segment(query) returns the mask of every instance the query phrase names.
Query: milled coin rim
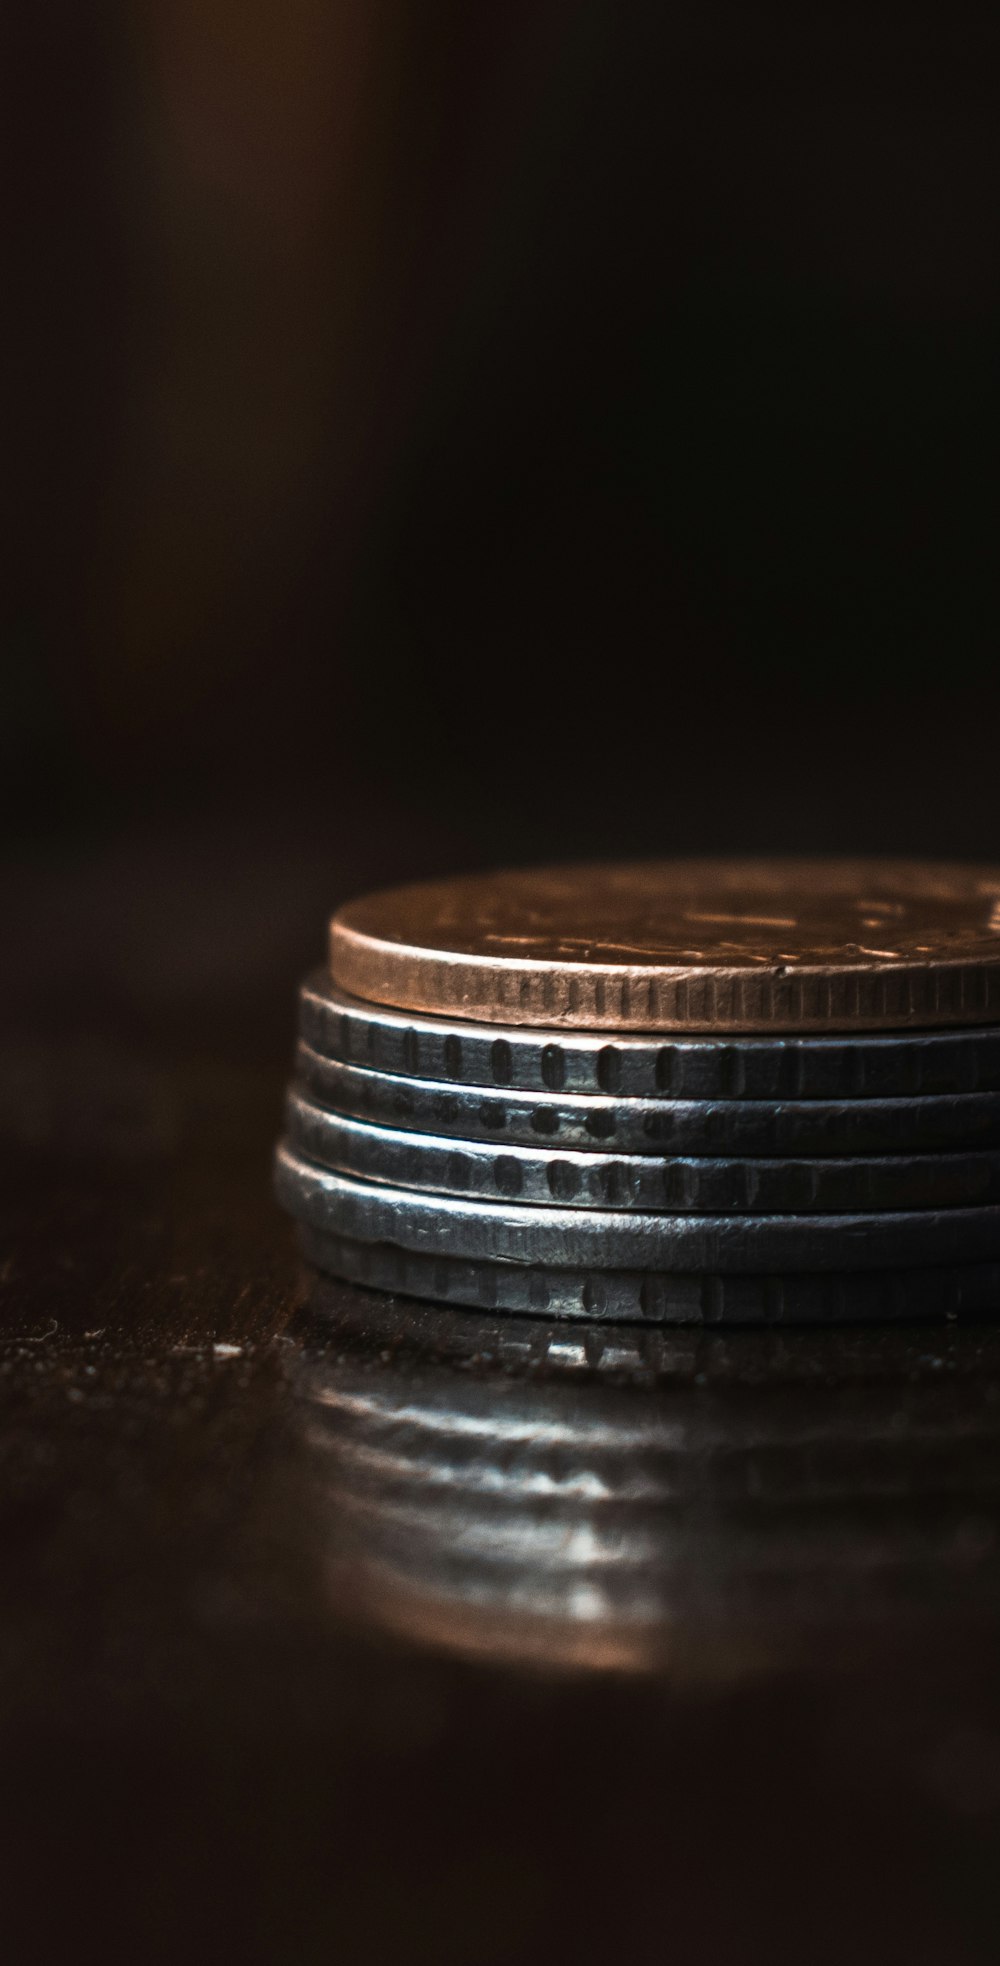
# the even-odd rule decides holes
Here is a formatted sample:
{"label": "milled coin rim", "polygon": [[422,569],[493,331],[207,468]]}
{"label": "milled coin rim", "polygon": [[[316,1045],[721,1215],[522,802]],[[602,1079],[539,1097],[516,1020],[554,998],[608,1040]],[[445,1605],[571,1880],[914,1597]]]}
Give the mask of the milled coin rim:
{"label": "milled coin rim", "polygon": [[966,1151],[1000,1145],[1000,1094],[993,1092],[839,1101],[642,1099],[583,1093],[558,1094],[465,1086],[386,1073],[326,1058],[300,1042],[295,1060],[299,1081],[320,1103],[354,1118],[420,1132],[442,1132],[450,1137],[553,1146],[563,1143],[583,1151],[777,1158],[861,1153],[871,1156],[907,1150],[925,1152]]}
{"label": "milled coin rim", "polygon": [[296,1218],[310,1227],[365,1241],[387,1241],[430,1253],[563,1268],[639,1269],[748,1273],[870,1269],[984,1261],[1000,1256],[1000,1206],[837,1215],[677,1216],[498,1203],[425,1193],[329,1172],[302,1158],[282,1142],[275,1157],[278,1198]]}
{"label": "milled coin rim", "polygon": [[[419,893],[447,890],[449,884],[438,880],[360,897],[337,911],[329,927],[329,969],[335,982],[355,996],[379,1004],[434,1015],[457,1015],[472,1021],[592,1031],[787,1033],[931,1029],[1000,1021],[1000,935],[995,955],[976,948],[961,955],[815,962],[780,957],[753,963],[623,963],[446,949],[355,926],[351,915]],[[677,871],[737,865],[749,879],[753,869],[820,874],[821,868],[874,877],[891,869],[945,882],[974,879],[1000,896],[1000,870],[992,866],[916,860],[756,858],[735,862],[677,861]],[[577,880],[593,869],[503,870],[490,878],[496,883],[541,875]]]}
{"label": "milled coin rim", "polygon": [[[467,1307],[485,1315],[524,1319],[526,1332],[537,1332],[547,1320],[546,1353],[594,1371],[612,1343],[612,1368],[651,1369],[647,1346],[658,1329],[737,1331],[742,1328],[851,1327],[918,1325],[923,1321],[985,1316],[1000,1304],[1000,1263],[799,1274],[695,1274],[517,1265],[413,1252],[388,1241],[374,1244],[298,1226],[298,1240],[305,1260],[325,1275],[380,1293],[386,1305],[396,1295],[443,1307]],[[592,1359],[588,1327],[626,1333],[628,1345],[601,1338]],[[580,1337],[573,1331],[560,1346],[559,1325],[583,1327]]]}
{"label": "milled coin rim", "polygon": [[366,1002],[339,988],[323,970],[306,976],[299,990],[299,1029],[311,1049],[339,1062],[398,1075],[476,1087],[557,1093],[692,1099],[812,1099],[946,1096],[960,1092],[1000,1091],[1000,1025],[943,1027],[936,1031],[736,1034],[731,1032],[692,1034],[592,1032],[486,1023]]}
{"label": "milled coin rim", "polygon": [[511,961],[502,969],[480,957],[429,955],[409,945],[358,936],[335,919],[331,926],[330,968],[334,981],[355,996],[399,1009],[558,1030],[764,1034],[923,1030],[1000,1021],[1000,959],[940,963],[932,969],[913,963],[886,964],[878,970],[843,966],[834,974],[813,966],[754,970],[665,968],[654,973],[627,966]]}
{"label": "milled coin rim", "polygon": [[535,1205],[684,1214],[860,1213],[1000,1204],[1000,1150],[934,1155],[783,1157],[644,1155],[475,1142],[363,1121],[322,1107],[293,1085],[286,1099],[287,1138],[298,1154],[333,1171],[425,1192]]}

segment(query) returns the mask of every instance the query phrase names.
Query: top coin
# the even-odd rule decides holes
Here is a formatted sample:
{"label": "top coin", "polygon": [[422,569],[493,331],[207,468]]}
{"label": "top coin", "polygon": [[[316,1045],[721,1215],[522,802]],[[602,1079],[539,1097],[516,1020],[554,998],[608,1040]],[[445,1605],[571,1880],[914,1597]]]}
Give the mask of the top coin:
{"label": "top coin", "polygon": [[412,885],[361,898],[337,912],[330,927],[330,969],[335,982],[352,994],[378,1004],[481,1021],[589,1030],[779,1032],[928,1028],[1000,1021],[1000,868],[899,860],[692,860],[520,870]]}

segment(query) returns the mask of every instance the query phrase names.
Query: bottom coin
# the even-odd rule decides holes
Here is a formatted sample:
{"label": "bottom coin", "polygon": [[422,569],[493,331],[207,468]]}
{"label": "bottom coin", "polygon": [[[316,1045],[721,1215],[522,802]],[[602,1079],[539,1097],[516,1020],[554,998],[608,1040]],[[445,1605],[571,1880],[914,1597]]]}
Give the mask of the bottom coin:
{"label": "bottom coin", "polygon": [[987,1315],[1000,1308],[1000,1262],[918,1269],[779,1275],[693,1275],[617,1270],[573,1270],[411,1252],[387,1243],[367,1243],[300,1226],[300,1246],[307,1261],[327,1273],[379,1290],[488,1310],[593,1320],[688,1325],[881,1323]]}

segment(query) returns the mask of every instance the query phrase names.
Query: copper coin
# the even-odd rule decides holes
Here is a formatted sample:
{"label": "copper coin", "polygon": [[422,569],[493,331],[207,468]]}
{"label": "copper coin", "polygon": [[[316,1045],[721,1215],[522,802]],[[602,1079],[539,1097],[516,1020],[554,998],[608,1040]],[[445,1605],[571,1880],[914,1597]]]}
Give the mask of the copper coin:
{"label": "copper coin", "polygon": [[506,872],[414,885],[362,898],[341,909],[331,922],[330,969],[335,982],[359,998],[407,1010],[520,1026],[625,1031],[753,1032],[928,1028],[1000,1021],[1000,869],[928,861],[786,860],[690,860]]}

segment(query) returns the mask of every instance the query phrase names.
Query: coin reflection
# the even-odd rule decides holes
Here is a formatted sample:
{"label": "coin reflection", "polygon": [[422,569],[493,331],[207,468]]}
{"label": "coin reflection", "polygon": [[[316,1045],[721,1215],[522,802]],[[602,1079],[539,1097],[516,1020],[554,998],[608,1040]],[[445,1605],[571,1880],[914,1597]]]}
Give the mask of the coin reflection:
{"label": "coin reflection", "polygon": [[622,1327],[595,1335],[518,1317],[497,1320],[400,1301],[317,1279],[312,1283],[293,1368],[322,1497],[330,1586],[339,1614],[455,1656],[561,1670],[667,1671],[684,1677],[731,1677],[808,1653],[896,1640],[914,1623],[996,1615],[1000,1479],[1000,1337],[991,1331],[674,1334]]}

